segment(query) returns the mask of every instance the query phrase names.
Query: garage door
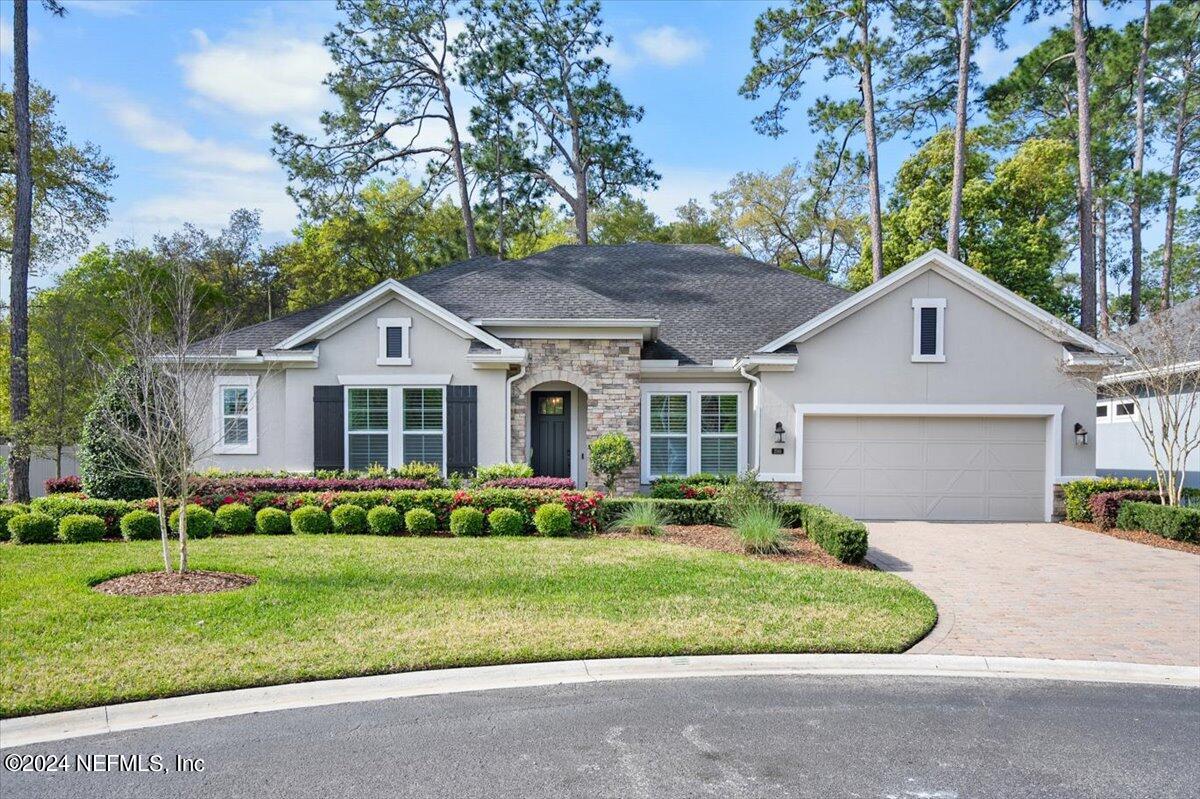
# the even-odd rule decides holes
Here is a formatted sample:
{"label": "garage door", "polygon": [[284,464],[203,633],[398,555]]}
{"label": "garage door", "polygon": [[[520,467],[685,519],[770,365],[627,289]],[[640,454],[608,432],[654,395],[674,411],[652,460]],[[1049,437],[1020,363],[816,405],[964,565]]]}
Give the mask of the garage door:
{"label": "garage door", "polygon": [[805,416],[803,424],[803,498],[861,519],[1002,520],[1042,520],[1044,516],[1046,419],[1042,418],[909,417],[867,417]]}

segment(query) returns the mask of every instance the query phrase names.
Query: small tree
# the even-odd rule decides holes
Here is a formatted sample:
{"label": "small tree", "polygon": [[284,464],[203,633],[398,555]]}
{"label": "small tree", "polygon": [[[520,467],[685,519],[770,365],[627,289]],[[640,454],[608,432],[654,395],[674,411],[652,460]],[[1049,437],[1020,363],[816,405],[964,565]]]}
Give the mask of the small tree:
{"label": "small tree", "polygon": [[607,433],[593,440],[589,446],[589,458],[592,470],[602,478],[606,492],[610,495],[614,493],[616,481],[624,470],[633,465],[635,458],[633,445],[627,435],[620,433]]}

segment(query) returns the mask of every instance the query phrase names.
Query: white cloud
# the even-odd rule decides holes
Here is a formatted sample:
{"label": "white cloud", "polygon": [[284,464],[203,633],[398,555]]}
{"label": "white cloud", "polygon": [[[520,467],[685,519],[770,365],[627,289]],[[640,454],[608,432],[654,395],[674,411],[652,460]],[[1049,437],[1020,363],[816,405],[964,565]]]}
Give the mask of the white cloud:
{"label": "white cloud", "polygon": [[322,81],[332,68],[332,63],[322,43],[290,35],[279,35],[267,30],[236,34],[216,43],[211,42],[204,31],[192,31],[198,49],[179,57],[187,86],[206,99],[249,116],[266,117],[294,116],[312,118],[327,104],[328,92]]}
{"label": "white cloud", "polygon": [[600,57],[610,65],[616,72],[622,72],[631,69],[637,62],[637,58],[619,45],[613,41],[613,43],[599,47],[593,51],[593,55]]}
{"label": "white cloud", "polygon": [[674,67],[695,59],[702,55],[707,46],[706,42],[692,35],[671,26],[645,29],[635,37],[639,52],[646,58],[662,66]]}

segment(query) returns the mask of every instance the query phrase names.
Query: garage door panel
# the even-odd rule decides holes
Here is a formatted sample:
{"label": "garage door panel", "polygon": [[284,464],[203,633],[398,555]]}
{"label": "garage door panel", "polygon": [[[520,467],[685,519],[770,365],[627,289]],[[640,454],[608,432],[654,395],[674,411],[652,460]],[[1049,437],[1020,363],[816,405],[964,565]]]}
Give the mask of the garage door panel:
{"label": "garage door panel", "polygon": [[1045,418],[921,417],[808,417],[804,420],[803,491],[805,499],[863,519],[996,520],[1042,520],[1044,512],[1045,486]]}

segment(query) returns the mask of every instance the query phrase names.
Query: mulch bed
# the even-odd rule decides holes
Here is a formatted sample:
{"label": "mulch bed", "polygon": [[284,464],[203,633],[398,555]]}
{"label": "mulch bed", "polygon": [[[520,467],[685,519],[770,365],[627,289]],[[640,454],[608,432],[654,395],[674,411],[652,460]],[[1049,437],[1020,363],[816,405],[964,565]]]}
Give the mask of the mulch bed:
{"label": "mulch bed", "polygon": [[760,555],[746,552],[732,529],[710,525],[679,526],[669,525],[664,527],[661,534],[651,537],[631,533],[627,531],[614,531],[603,533],[601,537],[658,541],[673,544],[689,546],[742,555],[755,558],[782,562],[801,563],[829,568],[853,570],[873,570],[873,566],[865,561],[861,564],[845,564],[833,557],[807,538],[802,529],[787,530],[791,537],[787,543],[787,552]]}
{"label": "mulch bed", "polygon": [[1093,523],[1089,523],[1070,521],[1063,521],[1066,525],[1083,530],[1160,548],[1169,549],[1200,555],[1200,544],[1173,540],[1146,531],[1136,530],[1123,530],[1115,528],[1101,529]]}
{"label": "mulch bed", "polygon": [[206,571],[189,571],[183,574],[157,571],[130,574],[108,580],[94,586],[95,590],[106,594],[141,597],[214,593],[244,588],[258,582],[255,577],[230,573]]}

